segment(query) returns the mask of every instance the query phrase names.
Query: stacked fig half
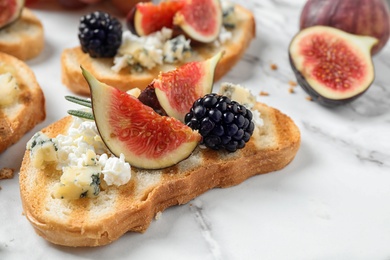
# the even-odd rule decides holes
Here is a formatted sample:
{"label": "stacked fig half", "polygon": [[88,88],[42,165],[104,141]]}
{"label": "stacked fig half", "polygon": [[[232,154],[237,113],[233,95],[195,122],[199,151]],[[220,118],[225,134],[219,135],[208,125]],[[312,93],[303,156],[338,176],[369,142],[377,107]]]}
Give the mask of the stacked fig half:
{"label": "stacked fig half", "polygon": [[[68,111],[70,114],[94,120],[101,137],[111,153],[117,156],[124,154],[125,160],[135,167],[146,169],[159,169],[171,166],[187,158],[204,138],[203,133],[189,124],[184,124],[186,116],[198,100],[211,92],[213,85],[215,68],[224,53],[220,52],[208,60],[188,63],[171,71],[163,72],[144,90],[138,95],[124,92],[100,82],[89,72],[82,68],[82,72],[89,85],[91,92],[91,101],[68,96],[67,100],[92,108],[93,114],[83,111]],[[228,130],[232,140],[229,139],[226,145],[217,147],[225,148],[228,152],[233,152],[244,147],[253,133],[254,123],[249,122],[245,125],[245,118],[241,117],[241,132],[237,127],[236,131]],[[236,102],[232,105],[236,112],[246,115],[251,120],[252,113]],[[208,146],[209,142],[205,146],[212,148],[215,146]],[[224,128],[220,134],[224,134]],[[230,113],[234,118],[234,113]]]}
{"label": "stacked fig half", "polygon": [[309,94],[314,101],[326,106],[334,106],[349,103],[362,95],[371,85],[375,77],[375,72],[372,60],[372,55],[377,54],[384,46],[388,40],[390,33],[390,18],[389,9],[385,0],[360,0],[358,5],[355,0],[340,1],[336,0],[308,0],[302,12],[300,24],[301,29],[292,40],[289,47],[289,55],[290,63],[300,86]]}

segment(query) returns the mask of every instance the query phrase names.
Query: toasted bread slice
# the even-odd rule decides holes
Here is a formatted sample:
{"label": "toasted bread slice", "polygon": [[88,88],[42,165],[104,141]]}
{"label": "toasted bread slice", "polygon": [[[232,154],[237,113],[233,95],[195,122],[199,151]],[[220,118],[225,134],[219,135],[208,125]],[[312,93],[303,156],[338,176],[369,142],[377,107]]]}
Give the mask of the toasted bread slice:
{"label": "toasted bread slice", "polygon": [[[46,116],[45,107],[45,101],[43,93],[31,69],[22,61],[10,55],[0,52],[0,75],[7,73],[9,73],[15,78],[18,89],[11,101],[7,102],[7,105],[0,104],[0,152],[2,152],[11,145],[18,141],[22,136],[36,125],[44,120]],[[0,92],[4,95],[5,87],[4,85],[0,85]],[[0,100],[5,97],[3,96]]]}
{"label": "toasted bread slice", "polygon": [[20,18],[12,24],[0,30],[0,51],[9,54],[18,58],[22,60],[28,60],[33,58],[39,55],[42,51],[44,47],[44,31],[43,26],[41,22],[28,8],[24,8]]}
{"label": "toasted bread slice", "polygon": [[[250,177],[259,174],[271,172],[281,169],[291,162],[295,156],[300,145],[300,131],[289,117],[277,110],[257,102],[256,107],[260,112],[265,125],[256,129],[252,137],[244,148],[234,153],[197,148],[190,157],[174,166],[161,170],[140,170],[132,168],[132,177],[128,183],[119,187],[109,187],[103,191],[95,198],[85,198],[71,201],[52,198],[51,191],[58,181],[62,173],[52,168],[41,170],[33,168],[29,150],[25,154],[20,173],[20,192],[25,215],[35,229],[37,233],[49,241],[56,244],[75,247],[86,246],[100,246],[111,243],[128,231],[144,232],[148,227],[156,214],[173,205],[186,203],[210,189],[217,187],[223,188],[239,184]],[[50,138],[65,133],[73,118],[66,117],[43,130]]]}
{"label": "toasted bread slice", "polygon": [[[113,65],[113,59],[109,58],[92,58],[87,54],[83,53],[80,47],[74,47],[63,51],[61,60],[62,72],[62,81],[64,85],[77,94],[88,95],[90,92],[88,85],[80,71],[80,65],[93,74],[100,81],[124,91],[137,87],[143,89],[157,77],[160,71],[167,71],[183,64],[165,64],[146,71],[136,73],[130,72],[128,68],[124,68],[118,74],[111,69]],[[235,5],[235,13],[237,20],[236,26],[232,31],[232,39],[217,47],[212,44],[199,44],[193,47],[197,54],[191,60],[204,60],[213,56],[222,50],[226,51],[217,66],[214,79],[217,81],[231,69],[240,59],[255,36],[255,23],[253,15],[250,11],[238,5]]]}

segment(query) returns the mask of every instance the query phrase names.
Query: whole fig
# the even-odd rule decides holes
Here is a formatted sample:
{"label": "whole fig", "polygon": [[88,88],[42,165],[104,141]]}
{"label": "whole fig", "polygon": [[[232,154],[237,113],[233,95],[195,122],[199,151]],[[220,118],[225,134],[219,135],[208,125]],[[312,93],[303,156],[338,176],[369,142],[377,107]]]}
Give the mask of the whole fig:
{"label": "whole fig", "polygon": [[372,49],[372,55],[376,54],[384,47],[388,40],[390,35],[390,14],[388,5],[385,0],[308,0],[303,8],[300,19],[300,30],[315,25],[323,25],[337,28],[346,32],[358,35],[371,36],[377,38],[379,41],[377,45]]}

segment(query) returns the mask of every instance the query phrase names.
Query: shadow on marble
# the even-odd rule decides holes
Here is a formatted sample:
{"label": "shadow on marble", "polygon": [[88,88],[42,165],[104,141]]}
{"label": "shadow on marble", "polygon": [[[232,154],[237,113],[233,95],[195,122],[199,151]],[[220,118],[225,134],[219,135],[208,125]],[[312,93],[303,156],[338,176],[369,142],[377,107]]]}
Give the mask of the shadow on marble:
{"label": "shadow on marble", "polygon": [[48,61],[53,57],[54,53],[55,46],[50,42],[49,42],[46,37],[45,41],[45,45],[44,48],[40,54],[36,57],[35,58],[28,61],[27,62],[28,65],[31,66],[35,66],[41,64],[43,64]]}

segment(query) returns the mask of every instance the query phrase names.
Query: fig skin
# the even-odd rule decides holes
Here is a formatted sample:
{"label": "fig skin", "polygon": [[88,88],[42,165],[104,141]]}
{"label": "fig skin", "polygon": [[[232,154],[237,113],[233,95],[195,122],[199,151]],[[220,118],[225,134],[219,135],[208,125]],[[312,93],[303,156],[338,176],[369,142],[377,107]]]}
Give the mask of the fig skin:
{"label": "fig skin", "polygon": [[135,5],[127,14],[126,17],[126,25],[129,30],[135,35],[138,35],[135,28],[135,14],[137,10]]}
{"label": "fig skin", "polygon": [[129,15],[127,14],[140,2],[149,2],[152,0],[111,0],[112,4],[122,13],[125,15]]}
{"label": "fig skin", "polygon": [[138,98],[142,103],[150,107],[157,113],[163,116],[167,116],[167,114],[163,108],[161,106],[158,100],[156,95],[154,86],[154,82],[153,82],[147,86],[141,93]]}
{"label": "fig skin", "polygon": [[[298,32],[291,42],[288,51],[290,64],[298,83],[302,88],[315,102],[328,107],[340,106],[351,102],[361,96],[371,85],[375,77],[375,73],[370,52],[372,48],[378,41],[377,39],[369,36],[359,36],[347,33],[335,28],[323,26],[314,26]],[[357,62],[347,69],[346,65],[352,62]],[[344,88],[344,84],[350,84],[349,88]],[[322,47],[316,49],[317,45]]]}
{"label": "fig skin", "polygon": [[371,36],[379,39],[379,43],[372,49],[372,55],[377,54],[386,44],[390,36],[390,13],[389,8],[385,0],[308,0],[305,5],[301,13],[300,22],[300,30],[311,26],[320,25],[330,26],[344,31],[350,33],[358,35]]}

